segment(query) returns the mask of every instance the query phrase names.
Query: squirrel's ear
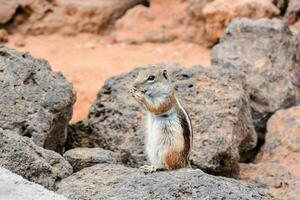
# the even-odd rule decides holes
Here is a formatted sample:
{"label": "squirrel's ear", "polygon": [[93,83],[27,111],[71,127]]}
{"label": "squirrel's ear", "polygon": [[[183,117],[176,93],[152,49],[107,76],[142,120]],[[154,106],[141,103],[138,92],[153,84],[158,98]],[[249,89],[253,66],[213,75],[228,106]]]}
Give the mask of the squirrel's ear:
{"label": "squirrel's ear", "polygon": [[168,75],[167,70],[164,69],[163,72],[163,76],[166,77],[164,78],[168,80]]}

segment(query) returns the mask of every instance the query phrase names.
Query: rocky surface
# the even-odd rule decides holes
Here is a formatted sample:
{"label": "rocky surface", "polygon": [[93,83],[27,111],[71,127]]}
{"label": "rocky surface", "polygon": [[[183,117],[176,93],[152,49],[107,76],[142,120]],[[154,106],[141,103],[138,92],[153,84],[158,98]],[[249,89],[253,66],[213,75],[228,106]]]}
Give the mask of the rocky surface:
{"label": "rocky surface", "polygon": [[67,198],[61,195],[55,193],[44,188],[40,185],[30,182],[15,174],[11,172],[10,171],[0,167],[0,199],[7,200],[47,200],[51,199],[56,200],[67,200]]}
{"label": "rocky surface", "polygon": [[152,0],[149,8],[141,6],[138,6],[128,11],[125,16],[118,20],[116,24],[116,40],[129,43],[162,42],[168,42],[177,39],[193,42],[207,46],[211,46],[217,42],[220,36],[222,36],[224,30],[233,18],[240,17],[248,17],[254,19],[266,17],[271,18],[280,14],[280,10],[269,0],[237,0],[217,0],[213,1],[205,0],[189,0],[185,1],[177,0]]}
{"label": "rocky surface", "polygon": [[92,167],[86,168],[61,181],[58,185],[58,192],[71,199],[158,199],[275,199],[266,193],[261,189],[257,188],[252,185],[248,184],[232,179],[211,176],[204,173],[200,170],[184,169],[173,171],[158,172],[156,173],[145,175],[136,169],[126,167],[119,165],[100,164]]}
{"label": "rocky surface", "polygon": [[65,159],[55,152],[41,148],[34,144],[30,139],[11,132],[0,129],[0,167],[3,167],[29,180],[42,185],[47,188],[51,189],[55,189],[55,183],[60,180],[72,174],[72,167]]}
{"label": "rocky surface", "polygon": [[74,0],[56,0],[52,1],[42,0],[10,0],[12,1],[1,0],[0,15],[0,25],[7,28],[11,32],[17,32],[33,34],[47,34],[57,32],[62,32],[66,34],[75,34],[79,32],[99,33],[109,26],[113,24],[115,20],[123,16],[128,9],[142,3],[146,4],[147,0],[109,0],[111,1],[101,0],[84,1]]}
{"label": "rocky surface", "polygon": [[242,19],[238,19],[231,23],[228,27],[224,36],[219,44],[212,49],[212,62],[213,66],[224,68],[229,67],[236,68],[245,75],[248,89],[249,88],[253,119],[260,138],[263,138],[266,126],[266,122],[272,113],[280,109],[287,108],[299,104],[300,96],[300,52],[296,50],[295,44],[293,41],[293,37],[288,27],[282,21],[275,19],[271,20],[265,19],[256,20]]}
{"label": "rocky surface", "polygon": [[272,194],[279,199],[284,199],[295,200],[299,198],[300,192],[300,178],[292,175],[286,167],[280,164],[272,162],[264,162],[256,164],[241,164],[241,179],[246,181],[251,182],[261,187],[265,188]]}
{"label": "rocky surface", "polygon": [[285,110],[280,110],[275,113],[269,120],[267,124],[267,128],[266,141],[262,149],[262,158],[259,160],[274,162],[279,163],[284,166],[294,175],[300,177],[300,156],[299,158],[300,150],[300,106],[296,106]]}
{"label": "rocky surface", "polygon": [[215,42],[223,35],[225,29],[228,25],[234,18],[241,17],[245,17],[253,19],[257,19],[266,17],[267,18],[271,18],[280,14],[280,10],[269,0],[215,0],[208,4],[204,7],[202,12],[205,20],[205,28],[210,41]]}
{"label": "rocky surface", "polygon": [[[243,81],[236,71],[216,69],[214,70],[204,68],[200,66],[194,66],[191,68],[183,68],[177,65],[158,64],[146,66],[147,67],[169,68],[170,77],[174,82],[177,93],[190,114],[194,128],[194,143],[192,155],[193,164],[212,173],[222,173],[228,175],[234,174],[238,172],[239,153],[247,151],[255,147],[256,143],[256,136],[251,119],[249,107],[249,101],[247,93],[244,89]],[[117,152],[126,152],[131,160],[132,166],[139,166],[145,163],[144,150],[143,117],[143,113],[135,101],[127,91],[134,78],[142,68],[139,68],[129,73],[120,75],[107,80],[102,88],[99,92],[96,100],[91,108],[87,121],[85,124],[94,134],[82,134],[88,138],[78,140],[95,147],[100,147]],[[79,138],[84,138],[80,134]]]}
{"label": "rocky surface", "polygon": [[63,152],[63,146],[66,139],[67,128],[68,122],[71,118],[72,114],[72,107],[76,98],[71,84],[65,79],[61,73],[53,73],[47,61],[33,58],[29,53],[19,52],[0,45],[0,127],[5,130],[10,130],[15,133],[31,138],[36,144],[42,147],[59,152]]}
{"label": "rocky surface", "polygon": [[121,158],[118,154],[108,150],[106,150],[99,148],[76,148],[68,151],[63,154],[64,158],[72,165],[74,173],[84,168],[92,166],[98,164],[106,163],[115,164],[119,162],[121,162]]}
{"label": "rocky surface", "polygon": [[279,110],[268,120],[267,127],[267,131],[264,145],[256,160],[256,164],[241,164],[241,178],[246,181],[255,183],[268,189],[268,191],[278,198],[281,199],[298,199],[300,194],[300,172],[299,174],[300,164],[299,156],[300,148],[300,106],[296,106],[285,110]]}

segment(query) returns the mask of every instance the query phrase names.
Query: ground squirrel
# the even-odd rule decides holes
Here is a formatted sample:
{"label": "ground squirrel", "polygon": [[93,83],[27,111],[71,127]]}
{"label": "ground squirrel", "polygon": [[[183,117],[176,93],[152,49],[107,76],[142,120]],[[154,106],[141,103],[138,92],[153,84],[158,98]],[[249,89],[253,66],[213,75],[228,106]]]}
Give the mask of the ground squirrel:
{"label": "ground squirrel", "polygon": [[145,147],[148,159],[151,164],[150,166],[143,166],[142,169],[146,172],[151,172],[163,169],[175,169],[190,166],[190,162],[189,158],[192,145],[193,133],[191,121],[188,114],[180,103],[175,94],[175,92],[166,70],[149,68],[144,71],[141,71],[134,82],[130,92],[134,98],[147,112],[146,138]]}

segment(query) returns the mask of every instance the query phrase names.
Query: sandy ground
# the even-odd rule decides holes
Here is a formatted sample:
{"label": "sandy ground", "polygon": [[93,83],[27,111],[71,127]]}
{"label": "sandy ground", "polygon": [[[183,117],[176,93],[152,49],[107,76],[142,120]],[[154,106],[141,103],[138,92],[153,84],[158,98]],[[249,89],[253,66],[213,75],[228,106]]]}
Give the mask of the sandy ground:
{"label": "sandy ground", "polygon": [[[175,42],[163,44],[145,44],[141,45],[113,44],[107,39],[94,35],[81,34],[73,37],[68,37],[59,35],[41,36],[30,36],[23,38],[17,35],[11,36],[7,46],[24,51],[29,51],[35,57],[47,59],[52,67],[53,71],[61,71],[74,86],[77,93],[77,100],[74,107],[74,112],[72,122],[75,122],[87,116],[89,108],[95,99],[97,93],[106,79],[112,76],[129,71],[134,68],[141,65],[162,62],[176,62],[188,66],[195,64],[201,64],[205,66],[210,65],[210,50],[195,44],[182,42]],[[26,44],[22,47],[15,45],[18,43]]]}

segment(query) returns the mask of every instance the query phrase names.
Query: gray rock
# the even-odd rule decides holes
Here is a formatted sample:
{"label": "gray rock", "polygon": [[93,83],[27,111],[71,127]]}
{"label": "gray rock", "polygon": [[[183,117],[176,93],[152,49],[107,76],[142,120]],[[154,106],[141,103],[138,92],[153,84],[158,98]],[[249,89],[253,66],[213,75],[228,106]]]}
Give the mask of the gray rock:
{"label": "gray rock", "polygon": [[57,200],[67,200],[67,198],[61,195],[55,193],[44,188],[40,185],[30,182],[15,174],[11,172],[10,171],[0,167],[0,199],[3,200],[50,200],[48,199]]}
{"label": "gray rock", "polygon": [[10,130],[15,133],[31,138],[36,144],[42,147],[62,153],[67,131],[67,126],[72,114],[72,107],[75,100],[75,93],[71,84],[65,79],[61,73],[53,73],[47,61],[39,59],[34,59],[29,53],[19,52],[0,45],[0,127],[5,130]]}
{"label": "gray rock", "polygon": [[63,154],[64,158],[72,165],[74,172],[76,172],[84,168],[92,166],[98,164],[107,163],[111,163],[111,164],[120,162],[121,158],[118,154],[108,150],[106,150],[99,148],[76,148],[68,151]]}
{"label": "gray rock", "polygon": [[205,174],[200,170],[186,169],[182,169],[175,171],[163,171],[145,175],[138,170],[133,168],[129,168],[119,165],[100,164],[92,167],[86,168],[61,181],[58,185],[58,192],[71,199],[77,200],[82,199],[138,199],[275,199],[261,189],[246,183],[232,179],[221,177],[217,177]]}
{"label": "gray rock", "polygon": [[[234,71],[229,70],[207,69],[200,66],[196,66],[189,68],[185,68],[172,64],[169,65],[161,64],[156,65],[157,68],[169,68],[170,77],[174,82],[177,93],[190,114],[194,129],[194,142],[192,154],[192,159],[194,165],[212,173],[218,173],[227,175],[236,174],[238,170],[239,152],[245,152],[256,146],[256,136],[251,119],[248,101],[248,96],[243,86],[243,81],[238,74]],[[129,73],[120,75],[107,80],[102,88],[99,92],[96,100],[90,110],[87,121],[82,128],[88,128],[92,130],[93,134],[84,134],[87,138],[79,136],[84,143],[88,143],[95,147],[100,147],[111,150],[115,152],[127,152],[133,158],[131,166],[139,166],[145,163],[144,150],[143,119],[143,113],[135,101],[128,92],[128,89],[131,85],[133,79],[142,68],[138,68]],[[150,65],[146,67],[154,67]]]}
{"label": "gray rock", "polygon": [[243,73],[246,79],[247,87],[249,88],[253,120],[260,138],[264,137],[266,122],[271,115],[277,110],[290,107],[300,103],[300,52],[296,50],[293,37],[287,25],[278,19],[271,20],[267,19],[254,20],[246,19],[236,19],[228,27],[225,34],[218,45],[212,49],[211,57],[213,66],[221,68],[232,67],[236,68]]}
{"label": "gray rock", "polygon": [[0,129],[0,167],[3,167],[29,180],[42,185],[50,189],[55,189],[55,183],[60,180],[72,174],[72,168],[70,164],[61,156],[57,153],[49,150],[46,150],[34,144],[29,138],[23,137],[19,135],[6,130],[5,131]]}

